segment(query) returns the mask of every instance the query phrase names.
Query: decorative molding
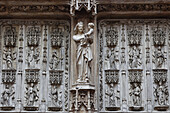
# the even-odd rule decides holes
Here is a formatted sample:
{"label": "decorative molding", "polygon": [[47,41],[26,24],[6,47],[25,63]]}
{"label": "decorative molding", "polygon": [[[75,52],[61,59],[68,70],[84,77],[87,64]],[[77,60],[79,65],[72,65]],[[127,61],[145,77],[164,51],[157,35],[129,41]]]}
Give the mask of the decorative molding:
{"label": "decorative molding", "polygon": [[[55,12],[59,11],[64,12],[69,12],[70,10],[70,9],[69,5],[15,5],[11,6],[8,6],[9,13],[10,12],[24,12],[28,13],[33,12]],[[3,9],[2,11],[4,11]]]}
{"label": "decorative molding", "polygon": [[96,4],[96,0],[71,0],[70,10],[70,14],[74,15],[75,14],[75,10],[78,10],[79,11],[83,8],[87,9],[86,10],[86,11],[90,12],[88,11],[92,11],[93,16],[94,15],[98,13],[97,12],[96,8],[97,8]]}
{"label": "decorative molding", "polygon": [[167,3],[166,5],[166,3],[162,4],[164,3],[154,4],[155,3],[151,4],[145,4],[147,3],[139,4],[134,4],[136,3],[132,4],[125,4],[121,3],[123,4],[99,4],[97,5],[97,9],[99,13],[102,12],[116,11],[120,11],[118,12],[123,11],[170,11],[170,4]]}

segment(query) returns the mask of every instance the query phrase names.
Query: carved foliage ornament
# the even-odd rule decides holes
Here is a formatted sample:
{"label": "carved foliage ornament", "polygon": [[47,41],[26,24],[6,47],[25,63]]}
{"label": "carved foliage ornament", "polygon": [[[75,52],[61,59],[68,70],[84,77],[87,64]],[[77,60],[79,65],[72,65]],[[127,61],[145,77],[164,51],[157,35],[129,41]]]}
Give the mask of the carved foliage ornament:
{"label": "carved foliage ornament", "polygon": [[58,28],[52,28],[51,37],[51,46],[53,47],[57,47],[55,48],[60,47],[62,46],[63,37],[63,33],[61,28],[57,27]]}
{"label": "carved foliage ornament", "polygon": [[161,46],[165,45],[166,35],[166,29],[157,27],[158,28],[153,29],[155,28],[151,29],[154,31],[152,31],[153,43],[155,46]]}
{"label": "carved foliage ornament", "polygon": [[5,83],[15,83],[16,77],[16,70],[2,70],[2,82]]}
{"label": "carved foliage ornament", "polygon": [[27,69],[26,72],[26,82],[29,83],[38,83],[39,79],[39,69]]}
{"label": "carved foliage ornament", "polygon": [[140,45],[141,43],[142,35],[142,31],[141,31],[135,29],[128,31],[128,41],[129,45]]}
{"label": "carved foliage ornament", "polygon": [[105,80],[107,84],[116,83],[118,83],[119,79],[119,70],[105,70]]}
{"label": "carved foliage ornament", "polygon": [[170,5],[168,4],[164,4],[158,3],[160,4],[99,4],[98,7],[98,12],[109,11],[169,11],[170,9],[169,10]]}
{"label": "carved foliage ornament", "polygon": [[54,85],[58,85],[62,84],[63,72],[62,70],[50,70],[50,84]]}
{"label": "carved foliage ornament", "polygon": [[4,35],[4,45],[7,47],[15,47],[16,46],[17,36],[16,28],[11,26],[12,27],[6,27]]}
{"label": "carved foliage ornament", "polygon": [[106,30],[105,34],[106,38],[106,45],[109,47],[113,47],[117,45],[118,41],[118,32],[116,28],[111,27],[111,28]]}
{"label": "carved foliage ornament", "polygon": [[142,70],[136,69],[133,69],[129,70],[129,82],[142,82]]}
{"label": "carved foliage ornament", "polygon": [[40,37],[41,39],[41,34],[40,27],[32,26],[34,27],[28,27],[27,36],[27,42],[28,46],[38,46],[39,45]]}

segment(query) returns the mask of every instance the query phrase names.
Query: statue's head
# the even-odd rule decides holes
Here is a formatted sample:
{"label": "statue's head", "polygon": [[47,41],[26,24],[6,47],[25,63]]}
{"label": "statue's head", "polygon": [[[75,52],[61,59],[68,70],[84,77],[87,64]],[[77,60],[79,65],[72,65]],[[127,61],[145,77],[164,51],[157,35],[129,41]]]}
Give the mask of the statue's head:
{"label": "statue's head", "polygon": [[82,21],[81,21],[79,22],[78,22],[74,29],[76,35],[77,34],[83,34],[84,32],[84,26]]}

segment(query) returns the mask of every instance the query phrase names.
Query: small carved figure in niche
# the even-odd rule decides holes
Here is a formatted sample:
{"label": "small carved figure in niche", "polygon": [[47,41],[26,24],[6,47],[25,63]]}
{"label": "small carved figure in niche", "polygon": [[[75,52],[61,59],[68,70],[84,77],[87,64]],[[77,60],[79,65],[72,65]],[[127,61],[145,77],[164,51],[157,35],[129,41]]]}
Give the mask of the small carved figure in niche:
{"label": "small carved figure in niche", "polygon": [[169,97],[168,88],[167,87],[169,86],[167,86],[162,83],[162,81],[159,81],[159,85],[158,83],[157,88],[155,88],[154,94],[156,98],[156,101],[158,101],[158,104],[161,105],[167,105],[168,95]]}
{"label": "small carved figure in niche", "polygon": [[26,58],[28,65],[28,67],[34,67],[36,63],[37,65],[38,63],[40,59],[39,60],[40,51],[39,53],[39,48],[36,48],[32,47],[28,50],[27,55],[27,60]]}
{"label": "small carved figure in niche", "polygon": [[130,96],[132,96],[133,104],[136,106],[141,106],[141,96],[142,90],[139,83],[135,83],[131,84],[132,89],[131,90],[133,91],[130,92]]}
{"label": "small carved figure in niche", "polygon": [[106,50],[105,64],[105,69],[117,69],[116,64],[118,60],[118,58],[116,54],[116,52],[114,48],[111,49],[111,54],[109,50]]}
{"label": "small carved figure in niche", "polygon": [[39,89],[33,84],[35,83],[32,83],[26,87],[26,98],[25,96],[26,100],[26,105],[29,106],[34,106],[34,103],[38,101],[39,97],[37,93],[38,93]]}
{"label": "small carved figure in niche", "polygon": [[15,99],[14,94],[15,94],[14,89],[14,87],[13,86],[9,87],[11,86],[7,84],[5,85],[5,89],[2,93],[2,100],[1,104],[4,106],[10,106],[10,105],[13,99],[14,100]]}
{"label": "small carved figure in niche", "polygon": [[52,101],[53,105],[58,106],[56,107],[61,107],[62,103],[62,92],[60,91],[58,91],[58,87],[57,86],[53,86],[55,87],[52,87],[50,95],[50,97]]}
{"label": "small carved figure in niche", "polygon": [[77,44],[77,62],[76,60],[77,71],[78,77],[77,82],[89,82],[89,80],[91,72],[91,62],[93,58],[92,56],[92,52],[90,46],[92,42],[93,38],[94,37],[90,37],[93,33],[94,24],[92,23],[90,23],[88,24],[89,30],[87,33],[84,33],[84,27],[83,22],[78,22],[76,26],[75,27],[74,32],[75,30],[75,35],[73,37],[74,40]]}
{"label": "small carved figure in niche", "polygon": [[50,65],[49,65],[51,69],[57,69],[61,68],[59,64],[62,62],[60,61],[64,58],[60,58],[56,50],[54,50],[52,54],[52,57],[50,63],[49,61]]}
{"label": "small carved figure in niche", "polygon": [[161,52],[161,48],[160,45],[156,51],[155,50],[153,55],[154,59],[153,61],[158,69],[158,67],[162,67],[163,63],[164,63],[166,58],[165,57],[162,51]]}
{"label": "small carved figure in niche", "polygon": [[107,48],[106,52],[105,56],[106,54],[105,59],[105,70],[110,69],[110,53],[108,49]]}
{"label": "small carved figure in niche", "polygon": [[116,64],[118,60],[118,55],[117,57],[116,52],[114,48],[112,48],[111,51],[110,61],[110,65],[111,69],[117,69]]}
{"label": "small carved figure in niche", "polygon": [[111,107],[116,105],[115,102],[115,97],[114,84],[112,82],[109,87],[109,91],[108,89],[105,94],[108,96],[109,96],[109,104]]}
{"label": "small carved figure in niche", "polygon": [[11,52],[13,51],[9,48],[8,50],[4,50],[4,53],[3,58],[6,62],[6,66],[8,70],[9,69],[13,68],[13,60],[17,59],[16,58],[16,52]]}
{"label": "small carved figure in niche", "polygon": [[141,61],[141,49],[136,47],[137,46],[133,46],[129,51],[129,66],[132,68],[138,68],[136,67],[141,66],[142,62]]}

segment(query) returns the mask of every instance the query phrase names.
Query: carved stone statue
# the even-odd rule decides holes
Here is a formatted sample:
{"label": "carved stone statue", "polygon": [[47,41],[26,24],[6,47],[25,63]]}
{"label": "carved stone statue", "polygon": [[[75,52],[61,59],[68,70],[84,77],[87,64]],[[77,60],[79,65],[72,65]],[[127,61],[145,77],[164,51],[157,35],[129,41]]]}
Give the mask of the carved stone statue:
{"label": "carved stone statue", "polygon": [[137,67],[141,66],[142,62],[141,61],[141,49],[136,47],[137,46],[133,46],[129,51],[129,66],[132,68],[139,68]]}
{"label": "carved stone statue", "polygon": [[3,58],[6,62],[6,66],[8,70],[9,69],[13,68],[13,60],[17,59],[16,58],[16,52],[11,52],[13,51],[9,48],[8,50],[4,50],[4,54]]}
{"label": "carved stone statue", "polygon": [[93,29],[94,25],[93,23],[89,23],[88,26],[89,31],[86,33],[84,33],[84,27],[83,22],[78,22],[76,26],[75,27],[74,32],[75,30],[75,35],[73,37],[74,40],[77,44],[77,58],[76,62],[78,78],[77,82],[89,82],[89,78],[91,73],[91,62],[93,58],[92,55],[92,51],[90,46],[92,43],[93,39],[92,38],[94,37],[91,37],[93,33],[94,27]]}
{"label": "carved stone statue", "polygon": [[49,63],[51,64],[49,65],[51,69],[57,69],[61,68],[60,65],[62,58],[60,58],[56,50],[54,50],[52,54],[52,57]]}
{"label": "carved stone statue", "polygon": [[26,100],[26,105],[29,106],[34,106],[34,104],[37,100],[38,102],[39,97],[37,93],[38,93],[39,90],[38,89],[34,84],[35,83],[31,83],[30,85],[26,87],[26,98],[25,96]]}
{"label": "carved stone statue", "polygon": [[161,82],[163,81],[159,81],[159,82],[156,88],[155,89],[154,94],[158,103],[158,105],[161,105],[159,106],[163,105],[167,105],[168,96],[169,96],[167,87],[169,86],[166,86],[166,85]]}
{"label": "carved stone statue", "polygon": [[107,92],[106,90],[106,95],[109,96],[109,103],[110,107],[116,106],[115,105],[115,97],[114,86],[111,82],[110,87],[110,88]]}
{"label": "carved stone statue", "polygon": [[50,97],[52,101],[52,104],[58,107],[60,107],[62,104],[62,99],[61,101],[62,97],[62,92],[57,90],[60,90],[56,87],[58,86],[54,86],[51,90]]}
{"label": "carved stone statue", "polygon": [[28,67],[34,67],[36,63],[37,65],[38,63],[40,59],[39,60],[40,53],[38,48],[31,47],[28,51],[27,54],[27,59],[26,60],[28,64]]}
{"label": "carved stone statue", "polygon": [[153,56],[154,58],[153,62],[154,62],[156,67],[159,68],[157,67],[162,67],[163,63],[164,63],[166,58],[165,57],[162,51],[161,52],[161,48],[160,45],[156,51],[155,50]]}
{"label": "carved stone statue", "polygon": [[4,106],[10,106],[10,105],[12,101],[12,99],[13,101],[15,97],[14,96],[15,92],[14,91],[14,87],[12,86],[11,88],[9,85],[5,85],[5,89],[2,93],[2,100],[1,104]]}
{"label": "carved stone statue", "polygon": [[134,105],[139,106],[141,105],[141,94],[142,90],[138,84],[136,83],[134,83],[133,96],[133,101]]}

